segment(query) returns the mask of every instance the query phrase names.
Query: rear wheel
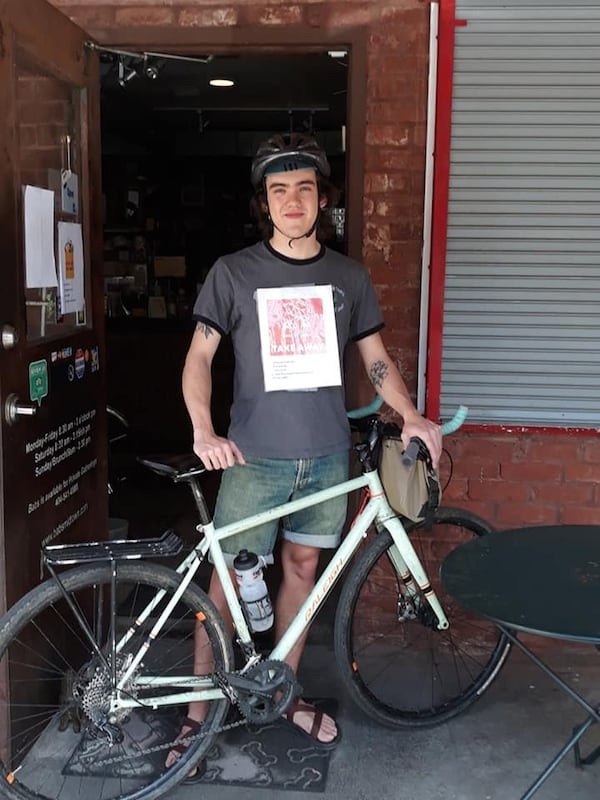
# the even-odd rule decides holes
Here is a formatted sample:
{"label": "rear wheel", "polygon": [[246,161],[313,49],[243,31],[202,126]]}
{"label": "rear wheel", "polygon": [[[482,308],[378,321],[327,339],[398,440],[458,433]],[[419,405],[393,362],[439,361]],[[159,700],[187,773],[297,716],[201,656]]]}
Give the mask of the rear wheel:
{"label": "rear wheel", "polygon": [[[224,698],[208,702],[202,737],[192,742],[176,765],[166,770],[165,760],[187,711],[187,702],[156,709],[148,702],[148,681],[143,686],[140,677],[192,676],[194,659],[194,634],[197,623],[205,633],[201,640],[207,658],[222,672],[232,668],[231,644],[215,608],[201,589],[191,584],[176,605],[122,693],[136,701],[134,707],[110,717],[107,713],[112,681],[111,639],[114,630],[118,641],[158,590],[166,592],[161,602],[116,658],[117,677],[122,673],[182,579],[176,573],[156,564],[117,564],[116,622],[110,613],[111,571],[108,566],[86,566],[67,571],[60,576],[71,607],[54,581],[47,581],[22,598],[0,621],[0,653],[2,669],[10,677],[10,694],[0,697],[0,718],[8,720],[10,731],[0,768],[3,795],[22,800],[72,800],[75,796],[91,800],[153,800],[176,786],[210,747],[227,711],[228,703]],[[77,609],[104,657],[95,652],[73,607]],[[165,687],[165,693],[179,690]]]}
{"label": "rear wheel", "polygon": [[437,630],[434,616],[426,600],[422,599],[414,619],[405,618],[404,589],[389,554],[393,541],[387,530],[378,534],[357,558],[343,586],[336,614],[335,629],[336,656],[344,682],[351,696],[364,711],[379,722],[392,727],[426,726],[444,721],[463,711],[482,694],[499,672],[510,651],[510,641],[493,624],[475,616],[460,607],[444,592],[439,577],[439,568],[446,555],[463,542],[492,532],[492,528],[482,519],[463,510],[440,507],[430,529],[415,526],[407,532],[449,621],[448,630]]}

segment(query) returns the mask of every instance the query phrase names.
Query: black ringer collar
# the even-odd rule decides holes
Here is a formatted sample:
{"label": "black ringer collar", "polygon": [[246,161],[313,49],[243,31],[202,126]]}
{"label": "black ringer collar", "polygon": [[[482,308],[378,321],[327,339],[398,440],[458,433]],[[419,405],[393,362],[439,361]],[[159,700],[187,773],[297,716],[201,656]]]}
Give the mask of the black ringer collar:
{"label": "black ringer collar", "polygon": [[267,249],[272,255],[288,264],[295,265],[309,265],[318,261],[324,257],[326,249],[324,245],[320,243],[320,249],[319,253],[312,257],[305,259],[292,258],[282,254],[273,248],[268,241],[264,241],[263,243]]}

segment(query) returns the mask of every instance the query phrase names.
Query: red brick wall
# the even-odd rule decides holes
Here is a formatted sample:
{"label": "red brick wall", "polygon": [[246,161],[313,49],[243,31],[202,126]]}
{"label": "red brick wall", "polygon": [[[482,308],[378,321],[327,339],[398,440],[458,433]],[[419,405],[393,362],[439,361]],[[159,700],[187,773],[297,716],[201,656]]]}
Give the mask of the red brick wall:
{"label": "red brick wall", "polygon": [[[329,30],[361,25],[368,31],[368,90],[364,190],[363,255],[378,290],[386,318],[386,341],[393,357],[400,361],[409,386],[415,389],[418,333],[426,113],[429,3],[424,0],[363,1],[345,0],[223,0],[186,0],[53,0],[54,4],[102,42],[110,45],[111,31],[128,26],[156,28],[266,25],[307,26]],[[501,527],[559,522],[600,523],[597,478],[600,474],[600,446],[595,438],[572,435],[469,432],[450,438],[447,444],[453,459],[453,479],[445,494],[445,502],[468,507]]]}
{"label": "red brick wall", "polygon": [[[64,160],[64,147],[63,140],[68,129],[66,124],[73,105],[73,97],[70,87],[66,84],[48,77],[29,72],[21,64],[17,79],[18,136],[21,170],[21,183],[42,186],[46,186],[48,181],[48,169],[60,170]],[[74,142],[72,150],[73,158],[78,158],[78,148]],[[73,171],[78,171],[78,162],[72,164]]]}
{"label": "red brick wall", "polygon": [[[547,524],[600,524],[600,442],[597,436],[561,433],[530,433],[510,432],[494,434],[468,431],[447,438],[445,445],[453,462],[453,475],[444,495],[444,503],[468,508],[487,519],[499,528],[506,528]],[[442,477],[447,478],[449,474],[449,458],[445,456],[441,466]]]}
{"label": "red brick wall", "polygon": [[[75,100],[70,86],[62,81],[40,74],[21,57],[17,62],[16,89],[20,175],[21,185],[49,186],[49,170],[55,170],[57,174],[65,164],[66,151],[64,142],[67,131],[71,131],[67,124],[72,114]],[[32,339],[40,336],[42,321],[40,306],[27,305],[27,337]],[[73,170],[79,174],[79,141],[73,140],[71,149]],[[41,302],[42,294],[38,288],[27,288],[25,292],[26,301],[30,303]],[[54,316],[45,319],[46,335],[56,331]],[[65,317],[70,324],[75,324],[75,314]]]}

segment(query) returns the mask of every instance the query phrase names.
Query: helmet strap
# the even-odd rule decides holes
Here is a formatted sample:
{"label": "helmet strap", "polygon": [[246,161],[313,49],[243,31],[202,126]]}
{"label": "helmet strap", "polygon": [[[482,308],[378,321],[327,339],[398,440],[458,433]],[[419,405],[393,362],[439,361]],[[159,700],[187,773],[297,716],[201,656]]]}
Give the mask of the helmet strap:
{"label": "helmet strap", "polygon": [[[316,217],[314,222],[306,233],[301,235],[289,238],[288,245],[291,249],[293,246],[293,242],[300,240],[304,238],[310,238],[317,226],[320,214],[320,210],[319,210]],[[273,221],[269,214],[269,220],[271,224],[278,232],[284,236],[286,235]]]}

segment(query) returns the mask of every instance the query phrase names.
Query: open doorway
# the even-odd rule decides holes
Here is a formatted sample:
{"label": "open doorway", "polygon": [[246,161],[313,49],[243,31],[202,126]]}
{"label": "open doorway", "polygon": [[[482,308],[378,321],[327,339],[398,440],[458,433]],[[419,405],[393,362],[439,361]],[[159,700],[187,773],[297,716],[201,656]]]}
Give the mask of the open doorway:
{"label": "open doorway", "polygon": [[[231,56],[132,57],[118,52],[101,52],[102,74],[102,148],[105,207],[105,276],[128,279],[122,284],[134,283],[138,296],[126,298],[138,315],[158,316],[163,310],[160,302],[148,305],[148,295],[159,291],[176,296],[184,290],[188,302],[218,256],[254,242],[257,235],[249,215],[250,186],[249,177],[250,160],[260,142],[272,132],[295,131],[314,134],[329,155],[334,183],[342,190],[342,211],[345,182],[345,145],[348,54],[345,50],[292,54],[242,54]],[[335,213],[340,222],[334,247],[346,250],[343,214]],[[126,314],[117,297],[111,296],[107,311],[112,317]],[[165,304],[167,317],[181,315],[174,302]]]}
{"label": "open doorway", "polygon": [[[192,435],[180,390],[181,369],[193,328],[191,313],[195,295],[217,257],[252,244],[260,238],[250,215],[250,163],[259,143],[272,133],[294,131],[314,134],[326,151],[332,167],[332,180],[340,190],[340,202],[334,212],[336,235],[328,246],[348,252],[344,202],[347,194],[346,139],[350,51],[346,49],[313,49],[309,52],[242,52],[232,55],[173,55],[101,49],[101,103],[104,215],[104,269],[106,297],[109,402],[125,414],[132,425],[127,446],[133,452],[188,452]],[[213,417],[220,434],[226,432],[231,395],[232,355],[225,340],[213,364]],[[161,510],[146,514],[153,525],[162,528],[177,523],[172,512],[180,503],[161,503]],[[112,514],[129,515],[115,500]],[[217,79],[231,85],[212,86],[209,81]]]}

